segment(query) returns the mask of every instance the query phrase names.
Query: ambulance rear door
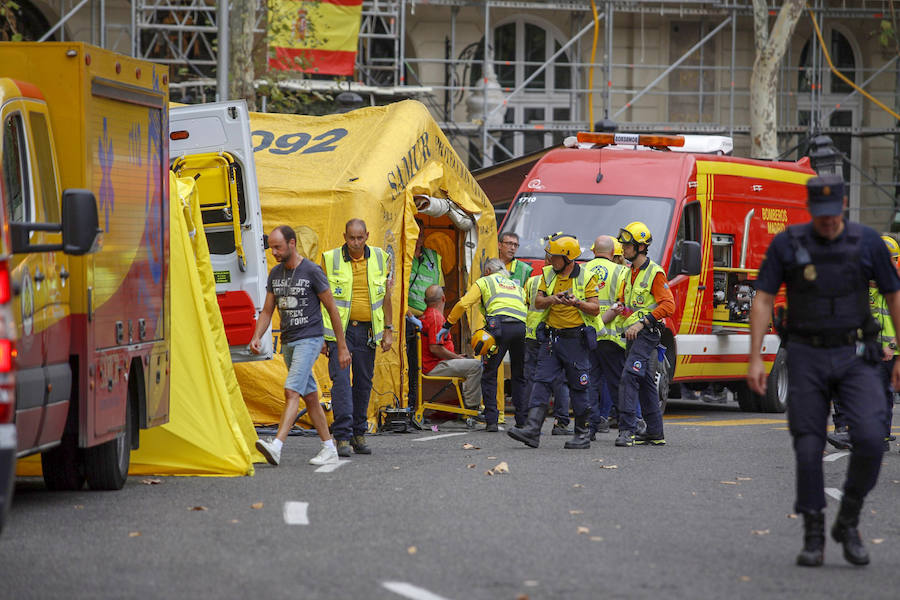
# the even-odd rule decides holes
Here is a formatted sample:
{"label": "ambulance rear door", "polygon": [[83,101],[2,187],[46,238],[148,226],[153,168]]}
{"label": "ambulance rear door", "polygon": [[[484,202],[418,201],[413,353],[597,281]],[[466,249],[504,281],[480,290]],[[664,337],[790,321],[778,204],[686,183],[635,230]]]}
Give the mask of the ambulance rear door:
{"label": "ambulance rear door", "polygon": [[258,356],[249,352],[248,346],[265,299],[267,270],[260,206],[249,124],[249,115],[244,100],[174,107],[170,110],[170,161],[178,176],[195,177],[200,195],[203,218],[216,284],[216,290],[233,361],[238,362],[271,358],[273,351],[271,327],[263,337],[263,350]]}

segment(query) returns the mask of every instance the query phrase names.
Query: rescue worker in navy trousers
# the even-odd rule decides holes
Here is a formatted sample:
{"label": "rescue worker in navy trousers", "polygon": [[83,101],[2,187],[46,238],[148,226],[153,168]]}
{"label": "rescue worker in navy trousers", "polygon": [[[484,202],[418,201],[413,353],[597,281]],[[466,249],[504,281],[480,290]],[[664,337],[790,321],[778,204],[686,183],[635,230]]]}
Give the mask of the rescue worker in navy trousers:
{"label": "rescue worker in navy trousers", "polygon": [[[790,227],[772,240],[756,281],[756,293],[751,310],[751,352],[747,383],[756,393],[765,394],[767,376],[760,351],[780,285],[786,282],[788,312],[779,329],[787,354],[789,389],[788,420],[796,458],[796,498],[794,512],[804,515],[804,547],[795,560],[799,566],[823,565],[825,538],[823,510],[826,506],[822,456],[826,440],[826,426],[832,397],[840,404],[850,428],[852,448],[840,508],[831,532],[833,539],[843,545],[844,559],[855,565],[869,564],[869,556],[857,529],[864,499],[876,484],[882,460],[885,401],[878,370],[882,357],[878,326],[872,316],[867,299],[870,279],[884,296],[895,330],[900,326],[900,281],[884,243],[873,229],[842,218],[846,203],[843,180],[838,175],[811,178],[807,185],[811,222]],[[900,363],[895,363],[891,379],[894,389],[900,389]]]}
{"label": "rescue worker in navy trousers", "polygon": [[439,344],[469,307],[479,304],[485,317],[485,331],[495,338],[496,351],[484,358],[481,384],[486,432],[498,432],[499,412],[497,406],[497,374],[505,355],[509,351],[510,361],[512,396],[514,406],[519,407],[524,401],[525,382],[524,371],[525,336],[527,310],[525,305],[523,289],[516,281],[512,280],[500,259],[493,258],[486,260],[483,270],[484,275],[476,281],[452,309],[436,338]]}
{"label": "rescue worker in navy trousers", "polygon": [[[631,270],[626,279],[624,297],[624,306],[618,306],[618,310],[625,319],[621,326],[625,329],[626,355],[619,393],[619,434],[615,442],[615,446],[630,447],[636,444],[660,446],[665,445],[662,416],[659,406],[655,367],[660,339],[665,319],[674,313],[675,305],[665,274],[661,267],[646,256],[652,240],[651,232],[644,223],[636,221],[619,230],[618,240],[623,246],[624,257],[631,262]],[[636,432],[636,407],[639,402],[646,425],[645,432]]]}
{"label": "rescue worker in navy trousers", "polygon": [[[596,346],[597,316],[600,310],[596,277],[575,262],[582,252],[575,236],[560,233],[550,237],[546,247],[551,266],[545,266],[535,302],[536,309],[543,311],[536,332],[536,338],[540,345],[533,379],[534,385],[525,427],[513,427],[507,432],[510,437],[536,449],[539,445],[542,425],[547,412],[552,385],[560,372],[564,372],[570,389],[570,397],[575,419],[575,436],[564,444],[567,449],[590,449],[590,433],[588,427],[590,407],[589,398],[590,354]],[[615,317],[611,309],[610,316]]]}

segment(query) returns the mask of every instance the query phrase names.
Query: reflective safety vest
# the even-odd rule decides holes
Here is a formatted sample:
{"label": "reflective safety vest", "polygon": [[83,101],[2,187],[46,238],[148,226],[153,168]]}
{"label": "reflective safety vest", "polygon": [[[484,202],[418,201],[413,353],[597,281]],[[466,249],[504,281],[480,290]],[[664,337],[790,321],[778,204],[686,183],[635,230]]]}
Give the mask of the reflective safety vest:
{"label": "reflective safety vest", "polygon": [[526,321],[527,312],[523,290],[516,282],[498,273],[479,278],[475,283],[481,291],[482,309],[487,316],[505,316],[517,319],[522,321]]}
{"label": "reflective safety vest", "polygon": [[[345,333],[349,323],[353,280],[353,272],[349,255],[346,251],[346,245],[323,253],[325,270]],[[383,303],[386,291],[387,279],[389,275],[389,256],[382,248],[365,246],[368,285],[371,308],[371,319],[373,334],[377,344],[383,336],[384,324]],[[323,304],[322,313],[326,340],[335,341],[336,337],[327,311]]]}
{"label": "reflective safety vest", "polygon": [[535,306],[535,302],[540,284],[541,276],[536,275],[529,278],[524,287],[527,306],[526,327],[526,339],[536,339],[536,328],[541,321],[544,311],[538,310]]}
{"label": "reflective safety vest", "polygon": [[870,283],[869,292],[869,302],[872,313],[875,318],[881,326],[881,331],[879,335],[879,340],[884,348],[887,348],[892,342],[895,343],[896,334],[884,296],[878,290],[878,288]]}
{"label": "reflective safety vest", "polygon": [[[652,285],[657,273],[665,273],[659,265],[648,259],[647,265],[631,285],[626,284],[625,299],[625,307],[633,311],[624,321],[623,327],[627,328],[641,320],[659,305],[652,293]],[[627,283],[631,281],[630,273],[627,273]]]}
{"label": "reflective safety vest", "polygon": [[625,329],[624,325],[625,317],[618,316],[608,324],[604,324],[601,315],[615,303],[619,297],[624,297],[625,284],[628,279],[628,267],[616,263],[606,258],[599,257],[589,262],[583,267],[598,280],[600,313],[597,318],[598,332],[598,340],[607,340],[612,341],[624,348],[626,344],[622,335]]}
{"label": "reflective safety vest", "polygon": [[530,266],[527,264],[514,258],[507,267],[510,274],[510,279],[514,280],[519,286],[524,288],[528,274],[531,270]]}
{"label": "reflective safety vest", "polygon": [[[593,274],[577,264],[578,272],[575,278],[572,282],[572,292],[576,299],[583,301],[587,300],[586,293],[587,289],[587,285]],[[548,296],[553,295],[555,285],[557,278],[552,266],[545,266],[543,270],[543,277],[546,284],[546,293]],[[579,313],[585,325],[593,327],[597,330],[602,326],[602,319],[587,314],[579,310]],[[545,321],[550,311],[550,307],[548,307],[541,312],[540,322]]]}
{"label": "reflective safety vest", "polygon": [[423,248],[421,256],[412,260],[408,301],[409,307],[422,312],[427,308],[425,300],[425,291],[432,285],[439,285],[441,274],[441,257],[434,249]]}

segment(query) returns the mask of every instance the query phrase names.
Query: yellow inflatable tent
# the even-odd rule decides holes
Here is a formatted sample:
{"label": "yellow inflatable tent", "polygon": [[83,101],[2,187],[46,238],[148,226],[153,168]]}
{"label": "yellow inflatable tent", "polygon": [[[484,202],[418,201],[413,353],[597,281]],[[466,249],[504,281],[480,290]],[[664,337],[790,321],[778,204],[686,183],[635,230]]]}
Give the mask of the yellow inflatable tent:
{"label": "yellow inflatable tent", "polygon": [[[405,406],[408,383],[404,334],[409,274],[419,229],[415,219],[424,221],[427,245],[442,254],[449,308],[480,274],[484,260],[497,255],[497,234],[493,207],[426,108],[418,101],[403,101],[394,104],[321,117],[255,113],[250,116],[264,227],[267,232],[284,223],[297,231],[299,252],[321,264],[321,253],[342,245],[345,223],[353,217],[366,221],[370,245],[382,247],[393,257],[393,304],[394,346],[384,355],[378,349],[369,420],[373,426],[382,407]],[[234,366],[251,416],[257,424],[278,423],[283,405],[284,362],[279,352],[273,361],[241,363]],[[325,403],[329,400],[330,381],[327,375],[327,360],[322,356],[314,369]],[[475,311],[468,316],[473,327],[481,323]],[[269,253],[269,267],[275,266]]]}

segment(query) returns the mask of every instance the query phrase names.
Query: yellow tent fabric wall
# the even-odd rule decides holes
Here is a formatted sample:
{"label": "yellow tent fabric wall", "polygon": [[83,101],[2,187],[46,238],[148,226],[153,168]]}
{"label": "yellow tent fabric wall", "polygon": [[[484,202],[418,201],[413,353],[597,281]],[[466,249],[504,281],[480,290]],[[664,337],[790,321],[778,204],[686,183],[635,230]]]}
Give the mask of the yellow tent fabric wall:
{"label": "yellow tent fabric wall", "polygon": [[[381,408],[406,403],[407,378],[403,330],[410,268],[417,235],[415,193],[447,198],[464,212],[476,216],[475,248],[465,249],[471,253],[472,265],[464,274],[466,286],[480,275],[483,261],[497,255],[496,225],[492,206],[423,104],[412,100],[322,117],[251,113],[257,172],[265,231],[286,223],[298,231],[300,253],[320,263],[322,252],[342,245],[345,223],[352,217],[366,221],[370,245],[383,247],[394,259],[392,300],[393,306],[394,346],[386,355],[378,349],[370,410],[370,424]],[[283,406],[282,387],[286,373],[280,353],[272,362],[238,364],[235,369],[250,412],[256,423],[277,423]],[[314,371],[326,403],[330,398],[330,381],[327,374],[327,360],[321,357]],[[278,328],[277,314],[272,327]],[[269,267],[275,266],[269,254]],[[477,314],[469,317],[477,322]]]}

